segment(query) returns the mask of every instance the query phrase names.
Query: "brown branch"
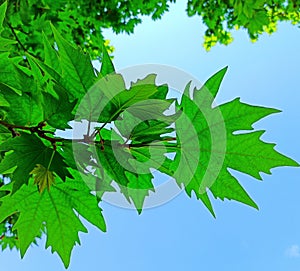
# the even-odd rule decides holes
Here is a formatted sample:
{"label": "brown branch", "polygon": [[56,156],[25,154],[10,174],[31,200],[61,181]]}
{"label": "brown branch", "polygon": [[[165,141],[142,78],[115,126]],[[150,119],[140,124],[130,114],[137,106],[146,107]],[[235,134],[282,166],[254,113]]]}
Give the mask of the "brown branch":
{"label": "brown branch", "polygon": [[26,130],[24,131],[29,131],[32,133],[36,133],[39,137],[44,139],[50,142],[54,148],[55,150],[56,148],[56,143],[60,142],[71,141],[77,142],[80,143],[85,143],[89,144],[94,142],[93,138],[90,136],[86,136],[85,135],[83,139],[73,139],[57,138],[48,136],[47,134],[54,134],[54,132],[45,130],[42,129],[46,126],[45,122],[41,122],[36,126],[24,126],[11,124],[6,122],[2,120],[0,120],[0,125],[2,125],[6,127],[12,133],[12,137],[20,136],[20,133],[15,129]]}
{"label": "brown branch", "polygon": [[17,42],[24,51],[24,52],[28,53],[28,51],[24,45],[23,44],[18,37],[18,36],[15,31],[14,27],[8,22],[7,23],[7,24],[11,31]]}
{"label": "brown branch", "polygon": [[30,131],[31,133],[35,133],[40,137],[47,140],[48,141],[53,145],[54,149],[56,149],[56,143],[58,142],[62,142],[66,139],[60,138],[56,138],[50,137],[45,133],[54,133],[50,131],[46,131],[42,130],[45,125],[45,123],[44,122],[40,122],[37,126],[29,126],[31,127],[26,126],[16,125],[8,123],[4,121],[0,120],[0,125],[2,125],[6,127],[7,129],[11,131],[12,135],[12,137],[20,136],[20,133],[15,130],[18,129],[22,129],[20,130]]}
{"label": "brown branch", "polygon": [[[54,149],[55,151],[56,149],[56,144],[59,142],[64,142],[69,141],[81,143],[91,144],[95,144],[100,145],[101,150],[104,151],[105,147],[105,142],[101,136],[100,132],[99,134],[100,136],[100,140],[94,140],[94,138],[95,137],[86,135],[81,139],[73,139],[57,138],[48,136],[47,133],[55,134],[51,131],[44,130],[42,129],[46,126],[46,122],[41,122],[36,126],[29,126],[31,127],[26,126],[16,125],[8,123],[2,120],[0,120],[0,125],[2,125],[12,132],[12,137],[20,136],[20,133],[15,129],[20,129],[22,130],[29,131],[38,135],[39,137],[44,139],[50,142]],[[156,145],[152,143],[142,143],[128,144],[126,140],[126,142],[122,144],[118,144],[122,147],[129,148],[135,147],[156,146],[162,146],[160,145]],[[176,137],[171,137],[167,138],[163,138],[160,142],[165,142],[176,141]]]}

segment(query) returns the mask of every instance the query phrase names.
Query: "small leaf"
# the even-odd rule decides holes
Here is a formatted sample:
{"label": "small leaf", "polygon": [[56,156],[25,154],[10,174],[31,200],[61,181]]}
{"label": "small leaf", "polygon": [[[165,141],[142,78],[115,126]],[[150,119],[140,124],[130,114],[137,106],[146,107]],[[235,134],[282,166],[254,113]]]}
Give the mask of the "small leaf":
{"label": "small leaf", "polygon": [[115,69],[110,57],[104,44],[103,43],[102,50],[102,61],[100,73],[102,77],[105,77],[107,75],[115,72]]}
{"label": "small leaf", "polygon": [[39,164],[35,165],[37,166],[29,173],[34,175],[34,183],[38,185],[40,193],[42,193],[46,188],[50,191],[50,187],[55,183],[55,176],[52,171],[50,171],[43,166]]}

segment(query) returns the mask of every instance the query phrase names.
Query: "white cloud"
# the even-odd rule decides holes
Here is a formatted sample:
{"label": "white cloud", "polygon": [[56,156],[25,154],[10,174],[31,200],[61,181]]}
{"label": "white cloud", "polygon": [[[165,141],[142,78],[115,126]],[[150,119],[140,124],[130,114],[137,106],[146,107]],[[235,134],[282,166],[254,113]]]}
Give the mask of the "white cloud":
{"label": "white cloud", "polygon": [[291,258],[299,258],[300,256],[300,247],[297,245],[293,245],[289,247],[286,251],[286,256],[290,257]]}

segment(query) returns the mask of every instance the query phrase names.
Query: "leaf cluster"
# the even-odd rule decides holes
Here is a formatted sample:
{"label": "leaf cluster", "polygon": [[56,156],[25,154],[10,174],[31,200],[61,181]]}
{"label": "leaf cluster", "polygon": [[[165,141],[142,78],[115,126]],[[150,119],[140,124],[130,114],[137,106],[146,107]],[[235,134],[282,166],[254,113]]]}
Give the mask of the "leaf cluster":
{"label": "leaf cluster", "polygon": [[[92,59],[100,59],[104,38],[101,30],[109,28],[118,33],[124,32],[133,33],[135,26],[142,22],[142,16],[150,16],[154,20],[160,19],[164,13],[168,11],[171,4],[177,1],[169,0],[159,1],[155,0],[147,1],[123,1],[70,0],[66,1],[38,0],[10,0],[8,4],[7,12],[4,21],[4,30],[3,35],[7,38],[13,38],[17,41],[14,45],[10,44],[12,51],[27,51],[43,59],[44,55],[42,44],[43,32],[50,41],[54,42],[49,20],[64,37],[73,44],[78,45],[91,55]],[[204,0],[200,1],[188,0],[186,11],[189,16],[200,16],[207,28],[204,37],[204,47],[208,50],[218,43],[226,45],[232,42],[232,30],[241,28],[247,31],[251,40],[256,41],[261,34],[266,32],[270,34],[276,31],[278,21],[287,21],[299,26],[300,18],[300,4],[296,1],[271,0],[267,1],[243,0],[218,1],[214,0]],[[106,39],[105,44],[110,54],[114,49]],[[0,4],[4,3],[4,0],[0,0]]]}
{"label": "leaf cluster", "polygon": [[299,166],[296,162],[276,151],[274,145],[260,140],[264,131],[254,131],[253,123],[279,110],[245,104],[238,99],[212,107],[227,68],[223,69],[208,79],[201,89],[192,89],[189,82],[180,98],[174,99],[168,98],[169,89],[167,85],[156,85],[156,74],[151,74],[127,85],[122,75],[116,72],[104,45],[100,70],[94,70],[90,55],[69,43],[53,25],[49,25],[53,39],[42,33],[43,60],[27,51],[22,58],[10,50],[10,46],[19,43],[16,36],[7,36],[4,22],[10,7],[6,2],[0,6],[0,34],[5,43],[1,43],[0,62],[0,175],[5,176],[0,183],[0,244],[3,248],[19,248],[22,258],[28,249],[42,234],[46,234],[46,247],[51,247],[53,252],[57,252],[67,268],[73,247],[80,243],[78,232],[87,232],[81,217],[104,232],[106,228],[100,204],[104,194],[120,191],[127,201],[135,206],[136,210],[141,213],[147,197],[155,192],[153,169],[169,176],[190,196],[195,195],[214,216],[211,198],[234,200],[256,208],[258,207],[228,169],[233,169],[259,179],[262,172],[269,174],[272,168],[280,166]]}
{"label": "leaf cluster", "polygon": [[[7,11],[4,22],[4,30],[3,35],[7,38],[17,38],[17,42],[12,50],[16,51],[26,51],[32,53],[40,58],[44,58],[42,42],[43,38],[42,31],[52,43],[53,41],[52,32],[49,24],[49,20],[65,38],[72,43],[81,47],[90,54],[93,59],[100,58],[102,51],[102,46],[104,39],[102,33],[102,29],[111,28],[117,33],[123,32],[132,33],[135,26],[141,22],[141,16],[147,15],[155,19],[159,19],[168,8],[168,1],[122,1],[74,0],[59,0],[55,1],[51,0],[9,0],[7,7]],[[113,47],[109,45],[109,41],[106,41],[106,47],[110,53],[113,51]],[[0,4],[4,3],[4,0],[0,0]]]}
{"label": "leaf cluster", "polygon": [[247,1],[239,0],[222,1],[208,0],[200,1],[188,0],[187,10],[188,16],[193,16],[198,15],[202,17],[203,22],[207,27],[204,39],[204,46],[208,51],[213,46],[218,43],[227,45],[233,41],[231,31],[235,29],[245,29],[252,41],[256,41],[262,33],[266,33],[271,34],[276,31],[278,22],[287,21],[291,22],[294,25],[300,25],[300,3],[297,1],[277,1],[271,0],[267,1],[245,0]]}

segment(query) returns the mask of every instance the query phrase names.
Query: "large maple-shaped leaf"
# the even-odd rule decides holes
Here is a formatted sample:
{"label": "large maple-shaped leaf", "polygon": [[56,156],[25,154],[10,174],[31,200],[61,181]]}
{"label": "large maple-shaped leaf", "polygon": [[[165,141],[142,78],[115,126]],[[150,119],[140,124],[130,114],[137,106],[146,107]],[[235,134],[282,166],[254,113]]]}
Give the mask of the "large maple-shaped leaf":
{"label": "large maple-shaped leaf", "polygon": [[55,172],[61,179],[65,180],[67,176],[72,177],[67,168],[67,166],[63,160],[63,157],[56,151],[51,148],[46,146],[36,135],[32,134],[22,133],[21,136],[9,139],[0,145],[0,151],[6,151],[4,159],[0,162],[0,174],[8,172],[12,173],[12,181],[14,181],[13,192],[17,191],[22,185],[28,183],[30,173],[38,163],[47,168],[51,171]]}
{"label": "large maple-shaped leaf", "polygon": [[181,104],[176,107],[183,112],[176,122],[176,132],[180,147],[176,154],[175,161],[171,168],[175,171],[174,176],[178,184],[184,184],[187,193],[190,195],[194,192],[199,200],[200,198],[213,214],[213,210],[207,194],[207,188],[209,188],[215,197],[222,198],[233,199],[257,208],[257,206],[242,187],[236,179],[228,170],[228,168],[234,169],[260,179],[260,172],[269,173],[271,168],[282,166],[299,166],[296,162],[274,150],[274,144],[265,143],[260,138],[263,132],[259,131],[251,132],[254,123],[260,119],[278,111],[274,109],[244,104],[238,99],[213,108],[212,105],[226,70],[226,67],[209,79],[203,87],[199,90],[194,89],[192,93],[193,100],[189,96],[190,84],[187,85]]}
{"label": "large maple-shaped leaf", "polygon": [[[68,179],[66,182],[58,181],[56,185],[52,185],[50,190],[44,190],[43,193],[39,193],[36,186],[32,184],[22,186],[16,193],[1,198],[0,215],[0,222],[16,212],[20,214],[14,228],[18,233],[21,256],[23,257],[29,246],[39,234],[44,223],[47,235],[46,248],[52,246],[52,252],[57,252],[63,261],[65,266],[68,267],[70,260],[71,251],[76,243],[80,243],[78,235],[79,232],[88,232],[80,220],[76,212],[101,230],[106,232],[106,226],[97,201],[96,197],[92,195],[86,185],[80,180],[74,180]],[[4,192],[6,190],[11,191],[11,186],[8,185],[1,188]]]}

